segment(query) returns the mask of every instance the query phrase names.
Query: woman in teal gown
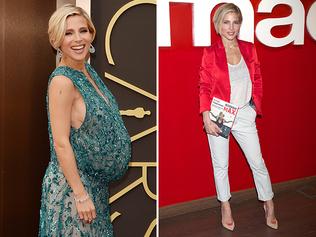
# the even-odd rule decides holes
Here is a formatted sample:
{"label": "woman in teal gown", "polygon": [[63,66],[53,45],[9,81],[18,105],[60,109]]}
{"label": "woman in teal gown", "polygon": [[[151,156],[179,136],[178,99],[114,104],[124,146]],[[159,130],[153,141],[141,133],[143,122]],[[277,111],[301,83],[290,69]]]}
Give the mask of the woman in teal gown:
{"label": "woman in teal gown", "polygon": [[121,118],[115,99],[95,71],[85,60],[88,54],[95,51],[91,43],[95,35],[95,29],[88,15],[83,9],[67,4],[56,11],[50,18],[48,30],[50,41],[60,57],[60,62],[49,78],[47,99],[48,127],[51,154],[50,161],[43,180],[40,219],[39,236],[62,236],[109,237],[113,236],[113,230],[110,218],[108,183],[123,176],[127,169],[131,154],[131,145],[130,138]]}

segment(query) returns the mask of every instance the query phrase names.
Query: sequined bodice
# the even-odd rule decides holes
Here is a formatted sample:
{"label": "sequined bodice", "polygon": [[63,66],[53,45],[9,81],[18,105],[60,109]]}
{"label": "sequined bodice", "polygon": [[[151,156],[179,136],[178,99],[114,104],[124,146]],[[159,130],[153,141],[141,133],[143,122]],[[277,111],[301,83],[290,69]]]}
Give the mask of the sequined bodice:
{"label": "sequined bodice", "polygon": [[[100,95],[82,72],[65,66],[58,67],[52,74],[51,78],[57,75],[63,75],[71,79],[74,84],[81,94],[85,102],[86,110],[85,118],[79,129],[71,128],[70,140],[76,157],[79,170],[93,176],[100,178],[102,182],[116,179],[120,177],[121,173],[125,173],[127,166],[126,160],[129,160],[130,152],[130,138],[124,125],[115,99],[94,70],[88,63],[86,65],[87,70],[102,94],[107,98],[109,103]],[[50,127],[49,125],[51,160],[56,163],[57,160],[53,145],[53,141]]]}
{"label": "sequined bodice", "polygon": [[[122,120],[115,98],[107,88],[95,71],[89,64],[85,64],[87,71],[104,97],[101,96],[82,72],[66,66],[57,67],[51,75],[49,83],[54,76],[62,75],[70,79],[82,96],[86,109],[85,119],[79,129],[71,128],[70,135],[70,142],[72,146],[81,180],[90,196],[92,197],[97,211],[97,219],[90,225],[84,225],[78,220],[74,203],[72,191],[67,183],[59,166],[54,146],[50,123],[49,109],[48,112],[48,127],[50,143],[51,159],[44,178],[42,192],[42,202],[40,228],[40,236],[105,236],[109,237],[113,235],[112,228],[109,218],[108,191],[108,182],[120,178],[127,170],[131,154],[131,143],[130,138]],[[62,203],[62,207],[55,207]],[[49,98],[47,95],[47,106]]]}

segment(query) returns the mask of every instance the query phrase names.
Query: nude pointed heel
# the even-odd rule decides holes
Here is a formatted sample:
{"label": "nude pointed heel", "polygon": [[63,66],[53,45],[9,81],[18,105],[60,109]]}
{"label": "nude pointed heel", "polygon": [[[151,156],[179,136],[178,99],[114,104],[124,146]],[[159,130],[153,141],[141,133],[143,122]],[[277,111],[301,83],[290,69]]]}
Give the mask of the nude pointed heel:
{"label": "nude pointed heel", "polygon": [[265,202],[263,206],[265,212],[266,224],[269,227],[276,230],[278,229],[278,220],[274,217],[273,219],[269,218],[268,219],[267,213],[266,206]]}
{"label": "nude pointed heel", "polygon": [[231,221],[233,222],[224,222],[223,219],[223,207],[221,207],[222,220],[221,222],[223,227],[226,229],[230,231],[233,231],[235,227],[235,224],[233,220]]}
{"label": "nude pointed heel", "polygon": [[234,222],[230,223],[224,223],[222,220],[222,226],[226,229],[230,231],[233,231],[235,227],[235,223]]}

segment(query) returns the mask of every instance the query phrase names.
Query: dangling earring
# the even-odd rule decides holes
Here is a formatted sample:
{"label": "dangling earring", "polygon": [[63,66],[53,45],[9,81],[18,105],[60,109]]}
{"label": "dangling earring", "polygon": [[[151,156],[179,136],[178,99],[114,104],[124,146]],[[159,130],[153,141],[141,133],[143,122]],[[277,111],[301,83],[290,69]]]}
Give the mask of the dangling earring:
{"label": "dangling earring", "polygon": [[95,53],[95,49],[93,45],[91,44],[90,43],[89,52],[91,53]]}
{"label": "dangling earring", "polygon": [[60,49],[59,47],[57,50],[57,54],[58,58],[61,58],[63,54],[61,50]]}

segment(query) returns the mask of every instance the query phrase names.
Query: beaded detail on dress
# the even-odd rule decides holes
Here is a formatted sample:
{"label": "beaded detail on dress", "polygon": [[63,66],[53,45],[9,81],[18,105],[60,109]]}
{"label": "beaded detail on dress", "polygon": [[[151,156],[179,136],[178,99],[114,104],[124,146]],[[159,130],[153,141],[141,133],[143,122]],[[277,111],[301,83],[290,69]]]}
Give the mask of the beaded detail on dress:
{"label": "beaded detail on dress", "polygon": [[110,218],[108,184],[111,181],[116,180],[123,176],[127,170],[131,155],[131,141],[122,119],[115,99],[92,67],[86,63],[86,69],[104,97],[108,98],[108,104],[105,100],[97,91],[82,72],[66,66],[57,67],[51,75],[49,81],[55,76],[62,75],[70,79],[81,94],[85,103],[86,109],[86,113],[84,121],[78,129],[71,127],[70,136],[70,140],[75,156],[80,177],[96,208],[97,216],[95,220],[90,224],[84,224],[78,217],[74,199],[73,193],[64,176],[58,164],[56,153],[54,149],[48,109],[48,95],[46,98],[48,117],[48,130],[49,134],[51,158],[43,180],[40,218],[39,237],[57,236],[108,237],[113,237],[113,230]]}

